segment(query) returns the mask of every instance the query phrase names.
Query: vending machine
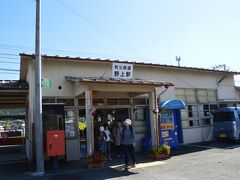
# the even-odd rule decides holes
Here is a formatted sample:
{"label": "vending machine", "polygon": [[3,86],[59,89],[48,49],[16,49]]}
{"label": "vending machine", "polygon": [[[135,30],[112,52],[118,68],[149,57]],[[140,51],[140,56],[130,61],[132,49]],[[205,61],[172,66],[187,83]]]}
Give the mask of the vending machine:
{"label": "vending machine", "polygon": [[161,145],[165,144],[170,146],[172,148],[176,148],[178,144],[178,140],[177,123],[175,117],[174,119],[173,110],[171,109],[161,109],[159,115],[160,134],[160,145]]}
{"label": "vending machine", "polygon": [[186,106],[184,102],[182,100],[178,99],[174,99],[160,103],[159,104],[159,125],[160,145],[166,144],[170,146],[171,148],[175,148],[178,147],[178,144],[183,142],[183,137],[181,121],[181,116],[180,109],[184,109]]}

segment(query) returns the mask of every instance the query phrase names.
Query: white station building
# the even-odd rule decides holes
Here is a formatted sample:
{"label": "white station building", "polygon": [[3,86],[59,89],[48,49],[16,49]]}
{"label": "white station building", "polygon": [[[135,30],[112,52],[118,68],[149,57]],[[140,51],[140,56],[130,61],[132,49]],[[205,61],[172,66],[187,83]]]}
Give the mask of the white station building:
{"label": "white station building", "polygon": [[[213,123],[211,117],[211,112],[218,107],[227,106],[231,106],[240,102],[240,97],[239,88],[235,86],[234,75],[240,74],[239,72],[224,71],[200,68],[184,67],[156,64],[135,62],[68,57],[52,56],[42,55],[43,103],[49,104],[60,103],[64,103],[66,143],[67,160],[77,160],[86,155],[92,154],[97,147],[96,136],[100,124],[108,123],[112,128],[116,121],[123,121],[127,118],[132,119],[134,129],[136,133],[136,146],[137,150],[141,150],[141,139],[147,135],[151,136],[153,146],[163,134],[158,133],[158,116],[154,113],[158,108],[158,103],[165,102],[172,99],[180,99],[186,104],[186,108],[180,111],[180,119],[179,126],[181,129],[176,134],[178,137],[178,143],[186,144],[213,140]],[[34,104],[34,55],[26,54],[20,54],[21,60],[20,80],[27,81],[29,85],[28,104],[28,111],[26,127],[26,146],[28,158],[31,160],[34,152],[33,144]]]}

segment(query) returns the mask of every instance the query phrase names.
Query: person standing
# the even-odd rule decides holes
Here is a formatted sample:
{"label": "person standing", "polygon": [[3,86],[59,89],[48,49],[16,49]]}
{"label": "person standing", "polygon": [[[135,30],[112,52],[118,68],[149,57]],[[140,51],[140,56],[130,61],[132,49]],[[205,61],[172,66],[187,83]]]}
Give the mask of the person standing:
{"label": "person standing", "polygon": [[129,157],[131,157],[132,161],[132,167],[136,167],[136,163],[135,148],[135,133],[132,127],[132,121],[130,119],[126,119],[124,122],[124,127],[122,131],[122,141],[125,159],[125,170],[126,170],[130,167],[129,164]]}
{"label": "person standing", "polygon": [[121,157],[122,152],[121,145],[122,130],[123,130],[120,120],[119,122],[118,120],[114,129],[114,140],[116,149],[117,157]]}
{"label": "person standing", "polygon": [[106,139],[107,137],[104,131],[104,127],[102,126],[100,126],[100,130],[99,128],[100,132],[98,138],[99,152],[105,156],[106,156]]}
{"label": "person standing", "polygon": [[107,156],[107,160],[112,160],[111,157],[111,135],[108,124],[105,125],[105,130],[104,131],[106,135],[106,144]]}

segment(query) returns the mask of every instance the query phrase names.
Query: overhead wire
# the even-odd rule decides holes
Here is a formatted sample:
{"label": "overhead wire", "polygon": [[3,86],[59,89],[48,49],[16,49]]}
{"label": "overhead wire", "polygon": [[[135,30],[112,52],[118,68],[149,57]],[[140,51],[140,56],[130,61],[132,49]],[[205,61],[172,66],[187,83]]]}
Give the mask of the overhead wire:
{"label": "overhead wire", "polygon": [[18,54],[6,53],[4,53],[0,52],[0,55],[13,56],[20,56]]}
{"label": "overhead wire", "polygon": [[[119,45],[123,47],[122,48],[135,56],[137,55],[136,51],[131,48],[125,46],[125,44],[124,44],[120,41],[115,38],[109,33],[105,31],[93,22],[86,17],[82,15],[77,11],[70,6],[66,3],[61,0],[55,0],[58,2],[65,8],[67,9],[73,14],[77,16],[84,22],[90,26],[95,30],[96,30],[101,33],[105,35],[104,36],[110,39]],[[143,59],[149,59],[145,57],[144,57]]]}
{"label": "overhead wire", "polygon": [[19,64],[21,63],[13,62],[1,61],[0,59],[0,63],[13,64]]}
{"label": "overhead wire", "polygon": [[[42,48],[43,53],[44,55],[44,51],[51,51],[57,54],[60,53],[80,54],[85,54],[82,56],[90,55],[97,56],[114,57],[118,59],[119,58],[135,60],[137,60],[139,61],[144,60],[138,57],[130,57],[118,55],[109,54],[97,53],[90,52],[78,51],[64,50],[49,48]],[[1,44],[0,42],[0,47],[7,47],[11,49],[12,47],[15,51],[16,48],[21,50],[24,49],[24,50],[29,49],[33,49],[33,47],[19,45]],[[0,59],[14,59],[19,60],[19,58],[9,57],[0,56]],[[0,53],[0,55],[2,55],[9,56],[7,55],[14,56],[19,56],[18,54]],[[232,71],[240,71],[240,67],[239,69],[235,67],[236,68],[228,68]],[[155,61],[159,61],[159,59],[149,59],[147,60]],[[193,64],[199,65],[200,63],[199,61],[199,63],[195,61],[194,63],[190,62]],[[201,68],[213,69],[212,68],[212,67],[210,68],[205,65],[206,66]],[[165,63],[160,63],[163,64]],[[210,64],[209,65],[210,67]]]}
{"label": "overhead wire", "polygon": [[19,60],[19,58],[8,57],[4,57],[0,56],[0,59],[8,59],[15,60]]}
{"label": "overhead wire", "polygon": [[[134,60],[143,61],[144,59],[134,56],[125,56],[113,54],[97,53],[91,52],[79,51],[65,50],[49,48],[42,48],[42,54],[46,53],[44,51],[48,52],[47,55],[51,50],[54,53],[59,55],[59,53],[77,54],[77,55],[81,54],[82,57],[95,56],[97,56],[99,59],[99,56],[104,58],[105,56],[108,60],[109,57],[117,59],[129,59]],[[15,47],[19,47],[19,50],[24,51],[26,51],[25,46],[16,45],[18,46],[6,44],[6,46],[10,47],[11,46]],[[153,60],[159,61],[159,59],[151,59],[151,61],[155,61]],[[4,46],[4,44],[0,44],[0,46]],[[15,50],[14,48],[13,50]]]}
{"label": "overhead wire", "polygon": [[0,69],[2,71],[15,71],[19,72],[21,70],[13,69],[1,68]]}
{"label": "overhead wire", "polygon": [[10,74],[19,75],[19,73],[15,73],[7,72],[1,72],[0,70],[0,74]]}

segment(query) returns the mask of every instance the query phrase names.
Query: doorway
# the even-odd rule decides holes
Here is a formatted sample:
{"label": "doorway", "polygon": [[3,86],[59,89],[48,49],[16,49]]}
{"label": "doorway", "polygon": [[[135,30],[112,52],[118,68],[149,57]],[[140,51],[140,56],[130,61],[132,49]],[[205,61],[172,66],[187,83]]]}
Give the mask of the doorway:
{"label": "doorway", "polygon": [[[100,126],[103,126],[108,125],[109,127],[110,132],[112,136],[110,137],[113,137],[114,128],[116,124],[116,122],[120,121],[123,126],[124,119],[130,118],[130,109],[128,108],[120,108],[114,109],[116,108],[110,109],[110,108],[108,109],[97,109],[95,113],[94,114],[94,146],[95,150],[98,150],[98,138]],[[113,143],[111,144],[112,148],[111,148],[113,155],[115,151]]]}

